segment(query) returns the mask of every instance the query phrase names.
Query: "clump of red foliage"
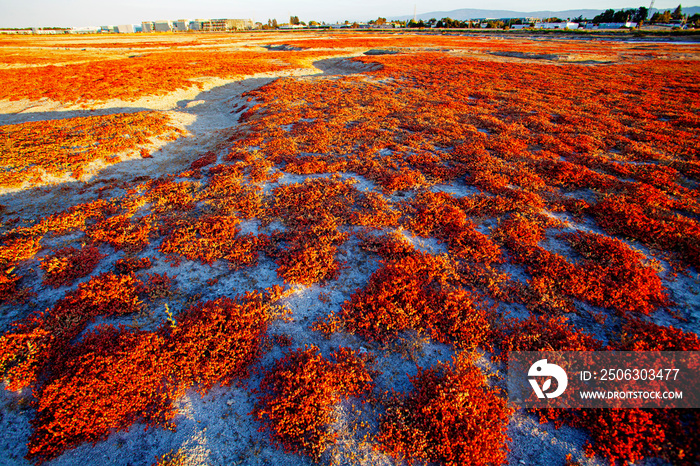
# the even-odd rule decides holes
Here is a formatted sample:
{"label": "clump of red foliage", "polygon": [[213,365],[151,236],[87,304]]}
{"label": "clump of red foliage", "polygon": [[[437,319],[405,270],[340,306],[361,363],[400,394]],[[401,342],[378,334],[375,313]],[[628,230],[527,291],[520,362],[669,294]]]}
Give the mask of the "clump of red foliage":
{"label": "clump of red foliage", "polygon": [[99,316],[123,315],[139,311],[143,304],[139,298],[138,293],[142,283],[132,275],[117,275],[106,273],[97,276],[85,283],[81,283],[75,291],[70,292],[51,309],[44,313],[32,315],[26,319],[15,324],[15,328],[0,338],[0,368],[9,380],[8,389],[19,390],[41,381],[40,376],[51,370],[53,363],[65,353],[71,342],[92,320]]}
{"label": "clump of red foliage", "polygon": [[[113,430],[127,430],[134,422],[141,421],[150,426],[173,427],[168,423],[176,413],[172,402],[187,389],[196,385],[204,392],[220,381],[226,385],[236,378],[246,377],[249,365],[261,355],[261,346],[270,316],[270,297],[259,293],[249,293],[236,299],[225,298],[195,304],[178,316],[175,324],[164,324],[158,331],[148,332],[103,326],[85,334],[79,342],[72,344],[69,337],[62,343],[63,351],[52,354],[52,367],[40,366],[41,380],[32,381],[37,399],[37,415],[32,421],[34,431],[30,439],[28,458],[38,463],[54,458],[67,449],[85,442],[104,440]],[[50,328],[45,345],[55,344],[56,328]],[[7,335],[2,339],[3,356],[10,340]],[[45,328],[51,325],[52,320],[36,320]],[[50,356],[38,344],[44,358]]]}
{"label": "clump of red foliage", "polygon": [[501,331],[501,336],[499,345],[504,353],[512,351],[593,351],[601,348],[601,343],[590,335],[569,324],[564,316],[552,317],[531,315],[528,319],[521,321],[509,321]]}
{"label": "clump of red foliage", "polygon": [[215,260],[224,260],[228,261],[232,269],[253,265],[257,263],[258,253],[266,244],[266,235],[257,236],[250,234],[242,235],[239,226],[240,220],[234,216],[213,216],[203,216],[194,221],[188,219],[176,220],[169,234],[164,240],[159,250],[165,254],[174,255],[180,255],[191,260],[198,260],[203,263],[211,265]]}
{"label": "clump of red foliage", "polygon": [[559,235],[582,257],[581,261],[572,264],[559,254],[551,252],[538,245],[544,238],[546,225],[540,220],[515,215],[501,224],[496,234],[510,251],[513,262],[525,264],[532,278],[528,280],[528,287],[520,290],[521,297],[531,310],[538,312],[562,311],[569,312],[575,309],[569,297],[589,302],[598,306],[612,308],[621,313],[636,313],[649,314],[660,307],[672,304],[658,274],[644,255],[617,239],[591,233],[578,232]]}
{"label": "clump of red foliage", "polygon": [[[626,408],[622,409],[546,409],[538,411],[542,421],[554,421],[556,426],[564,424],[585,429],[589,432],[592,442],[586,445],[588,455],[600,455],[608,459],[611,464],[621,464],[635,463],[647,457],[661,457],[673,464],[696,464],[700,459],[700,442],[695,435],[687,435],[700,427],[700,416],[696,410],[680,409],[651,409]],[[624,323],[618,340],[614,341],[608,349],[617,351],[700,351],[700,341],[695,334],[637,319],[630,319]],[[571,334],[570,330],[564,330],[559,338],[549,344],[543,344],[538,341],[531,344],[507,345],[515,350],[588,350],[600,348],[598,344],[592,345],[588,337]],[[522,340],[520,327],[516,327],[514,334],[518,340]],[[549,339],[553,332],[547,331],[544,339]]]}
{"label": "clump of red foliage", "polygon": [[244,172],[242,166],[246,163],[240,163],[233,165],[217,165],[208,169],[209,181],[202,197],[222,215],[231,215],[235,214],[246,219],[264,216],[263,201],[261,194],[262,189],[254,184],[245,183]]}
{"label": "clump of red foliage", "polygon": [[133,151],[157,137],[174,139],[183,132],[169,124],[171,120],[161,112],[141,112],[30,122],[0,127],[0,146],[4,147],[2,164],[0,168],[0,188],[19,188],[26,182],[33,184],[45,180],[47,176],[60,177],[69,175],[76,179],[81,179],[88,164],[97,161],[112,165],[120,160],[119,153],[126,151]]}
{"label": "clump of red foliage", "polygon": [[338,277],[341,265],[335,258],[339,246],[347,240],[348,235],[339,229],[351,221],[350,215],[358,192],[349,183],[330,179],[312,179],[302,183],[279,186],[275,191],[276,201],[272,212],[286,224],[288,231],[278,236],[277,241],[282,244],[277,253],[278,274],[288,282],[307,285],[334,279]]}
{"label": "clump of red foliage", "polygon": [[268,322],[270,318],[270,307],[261,293],[251,292],[238,299],[223,298],[196,304],[178,316],[176,327],[167,329],[170,343],[170,350],[177,363],[175,370],[178,380],[187,386],[199,385],[203,390],[207,390],[216,383],[229,384],[234,378],[245,377],[248,366],[260,356],[262,339],[267,330]]}
{"label": "clump of red foliage", "polygon": [[446,193],[433,193],[428,191],[418,195],[412,204],[413,210],[406,226],[418,235],[437,238],[445,242],[448,246],[451,254],[455,259],[486,264],[502,262],[501,249],[486,235],[475,230],[476,225],[468,219],[466,214],[456,199]]}
{"label": "clump of red foliage", "polygon": [[174,416],[172,404],[178,393],[178,386],[174,383],[172,369],[177,362],[168,350],[164,337],[154,333],[120,330],[109,327],[102,327],[97,330],[86,334],[79,343],[71,347],[72,356],[55,369],[56,375],[37,391],[37,414],[32,420],[33,432],[29,441],[27,457],[37,464],[56,457],[66,450],[87,442],[95,442],[106,439],[109,434],[116,430],[127,430],[137,419],[149,425],[162,425]]}
{"label": "clump of red foliage", "polygon": [[620,337],[619,341],[613,344],[613,349],[617,351],[700,351],[700,339],[696,334],[689,332],[685,332],[672,326],[664,326],[656,324],[652,322],[645,322],[638,319],[630,319],[624,324],[620,333]]}
{"label": "clump of red foliage", "polygon": [[588,456],[599,455],[608,459],[611,465],[636,463],[648,457],[661,457],[673,464],[693,465],[700,461],[700,442],[696,436],[688,433],[696,432],[700,424],[700,415],[694,410],[681,409],[598,408],[594,409],[549,409],[540,411],[541,422],[553,420],[557,426],[564,424],[585,429],[590,435],[592,441],[585,446]]}
{"label": "clump of red foliage", "polygon": [[115,272],[122,274],[128,274],[139,270],[148,269],[152,267],[152,263],[151,259],[147,257],[142,258],[128,257],[120,259],[115,262]]}
{"label": "clump of red foliage", "polygon": [[363,290],[359,290],[344,304],[340,315],[329,315],[329,320],[339,319],[341,324],[349,331],[368,339],[386,343],[406,330],[414,330],[443,342],[453,342],[472,349],[478,345],[489,345],[492,330],[489,318],[489,312],[479,295],[464,288],[452,262],[447,257],[416,252],[403,258],[389,262],[371,276],[368,284]]}
{"label": "clump of red foliage", "polygon": [[79,250],[73,247],[68,247],[53,251],[41,261],[41,267],[44,272],[44,283],[53,287],[58,288],[72,284],[76,279],[84,277],[90,274],[105,255],[100,253],[96,247],[92,246],[87,246]]}
{"label": "clump of red foliage", "polygon": [[260,399],[252,414],[263,423],[260,430],[269,432],[274,442],[289,452],[300,452],[318,460],[336,436],[329,428],[335,420],[333,412],[336,405],[344,398],[367,395],[373,389],[371,364],[366,353],[362,355],[345,348],[340,348],[331,354],[330,359],[324,358],[316,346],[293,350],[275,364],[274,368],[266,373],[260,385]]}
{"label": "clump of red foliage", "polygon": [[134,253],[140,251],[149,244],[151,239],[157,231],[154,216],[148,216],[139,218],[134,222],[129,214],[122,214],[113,216],[97,222],[89,227],[87,231],[88,236],[94,241],[107,243],[117,250],[123,250]]}
{"label": "clump of red foliage", "polygon": [[509,417],[512,412],[499,389],[489,388],[486,375],[476,367],[465,353],[461,353],[454,359],[452,364],[440,363],[429,369],[419,369],[418,374],[410,379],[414,390],[404,395],[396,395],[389,401],[386,414],[381,422],[378,438],[379,448],[400,460],[406,459],[409,464],[426,462],[443,464],[451,466],[472,465],[495,465],[505,463],[508,448],[506,443],[509,439],[506,433]]}

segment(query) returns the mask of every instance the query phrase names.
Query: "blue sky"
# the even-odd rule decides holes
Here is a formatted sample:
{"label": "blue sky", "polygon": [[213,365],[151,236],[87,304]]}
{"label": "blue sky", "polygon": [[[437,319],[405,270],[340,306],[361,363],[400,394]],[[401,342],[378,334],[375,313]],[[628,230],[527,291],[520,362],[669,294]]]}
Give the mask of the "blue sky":
{"label": "blue sky", "polygon": [[[280,23],[288,21],[289,15],[297,15],[303,22],[311,20],[333,22],[340,20],[367,20],[382,16],[389,18],[393,16],[412,15],[415,4],[418,13],[434,11],[446,11],[463,8],[505,9],[519,11],[586,9],[629,8],[648,5],[649,1],[621,0],[492,0],[488,2],[449,0],[412,1],[386,0],[296,0],[292,2],[279,0],[150,0],[140,1],[132,0],[107,2],[91,0],[0,0],[0,27],[59,26],[78,26],[138,23],[144,20],[211,18],[252,18],[257,21],[266,22],[268,18],[276,18]],[[675,8],[679,4],[672,1],[657,0],[654,6],[661,9]]]}

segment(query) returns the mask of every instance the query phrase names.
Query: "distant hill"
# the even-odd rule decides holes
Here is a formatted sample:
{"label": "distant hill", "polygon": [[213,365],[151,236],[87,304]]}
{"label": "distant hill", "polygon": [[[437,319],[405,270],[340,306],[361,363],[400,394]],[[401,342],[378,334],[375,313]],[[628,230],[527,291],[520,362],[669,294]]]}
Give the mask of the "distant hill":
{"label": "distant hill", "polygon": [[[437,11],[422,13],[415,16],[420,20],[439,19],[448,17],[454,19],[461,20],[491,18],[507,18],[530,17],[540,18],[557,17],[562,19],[573,18],[580,16],[591,19],[605,10],[591,9],[583,9],[556,11],[544,10],[540,11],[524,12],[505,10],[467,9],[458,9],[449,11]],[[700,13],[700,7],[696,6],[694,7],[682,7],[682,12],[691,15],[696,13]],[[412,19],[413,15],[403,15],[405,16],[391,17],[391,19],[406,20]],[[666,11],[653,8],[649,16],[657,11]],[[673,7],[669,10],[673,11]]]}

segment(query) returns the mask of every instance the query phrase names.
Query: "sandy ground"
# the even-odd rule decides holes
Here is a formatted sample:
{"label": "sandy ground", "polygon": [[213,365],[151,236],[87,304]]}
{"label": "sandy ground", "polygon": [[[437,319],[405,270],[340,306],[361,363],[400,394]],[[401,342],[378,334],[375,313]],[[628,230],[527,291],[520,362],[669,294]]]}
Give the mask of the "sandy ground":
{"label": "sandy ground", "polygon": [[[85,464],[121,465],[149,465],[166,452],[179,452],[183,465],[311,465],[310,461],[298,455],[290,455],[274,448],[267,437],[257,431],[259,426],[248,414],[253,408],[252,387],[256,387],[260,377],[254,376],[245,387],[215,387],[206,397],[192,391],[179,401],[176,432],[156,429],[144,430],[143,425],[134,425],[129,431],[114,433],[107,440],[94,445],[86,444],[67,452],[48,464],[54,466]],[[47,101],[0,103],[0,125],[45,119],[153,109],[167,113],[189,135],[172,142],[160,144],[152,159],[131,159],[104,169],[89,183],[95,188],[112,179],[129,180],[142,175],[156,175],[179,172],[220,139],[218,131],[238,125],[238,118],[245,108],[231,114],[231,109],[247,103],[242,94],[281,76],[307,76],[357,73],[364,70],[339,58],[320,62],[314,70],[305,69],[276,74],[259,74],[239,80],[206,79],[203,90],[191,89],[176,91],[165,97],[144,98],[134,102],[111,101],[86,110]],[[337,310],[356,288],[364,286],[370,276],[379,266],[376,260],[362,254],[350,240],[340,258],[349,262],[339,280],[326,287],[300,287],[285,301],[292,312],[290,321],[273,323],[270,333],[291,335],[293,347],[314,344],[326,355],[339,345],[378,350],[353,335],[333,335],[329,341],[309,329],[310,324],[333,309]],[[511,465],[562,465],[567,454],[586,466],[606,463],[585,457],[583,450],[587,437],[584,432],[569,428],[555,430],[551,424],[541,425],[532,416],[518,411],[511,419],[508,432],[512,438],[508,460]],[[256,267],[231,273],[225,264],[218,263],[211,267],[187,260],[176,270],[161,262],[148,272],[177,274],[178,285],[186,294],[203,293],[203,299],[234,295],[250,289],[282,284],[276,273],[274,263],[267,258]],[[0,465],[30,465],[24,458],[32,413],[26,403],[27,394],[0,390]],[[377,381],[379,388],[405,389],[409,387],[408,375],[416,374],[416,363],[427,368],[438,360],[447,361],[453,353],[449,347],[417,340],[407,343],[405,354],[379,352],[378,367],[384,372]],[[27,219],[59,210],[64,202],[77,203],[90,197],[92,193],[78,194],[84,183],[75,182],[3,195],[1,202]],[[325,464],[395,465],[393,460],[372,450],[361,442],[363,432],[347,429],[347,423],[356,415],[349,402],[337,407],[340,440],[336,449],[328,453]],[[700,283],[697,277],[683,277],[671,282],[666,274],[664,282],[696,309],[700,309]],[[408,236],[419,249],[440,253],[443,247],[436,242]],[[138,324],[144,328],[155,328],[166,316],[156,314],[140,317]],[[95,273],[109,270],[124,253],[120,252],[106,258]],[[473,188],[459,186],[438,186],[458,196],[472,194]],[[266,367],[283,355],[278,347],[263,357],[260,365]],[[10,323],[19,317],[15,311],[0,316],[0,330],[6,331]],[[354,175],[359,190],[373,190],[373,183]],[[502,307],[516,317],[526,312],[520,304]],[[62,296],[61,292],[49,292],[43,298],[47,307]],[[305,177],[285,175],[278,183],[298,182]],[[261,226],[254,221],[244,224],[245,230],[257,233]],[[696,315],[686,326],[686,330],[699,331]],[[204,286],[205,281],[214,277],[221,278],[215,287]],[[317,298],[321,290],[331,297],[326,305]],[[111,323],[133,324],[129,319],[110,319]],[[487,358],[482,358],[478,363],[491,371],[499,368],[488,367]],[[157,244],[151,244],[144,253],[156,252]],[[170,308],[178,309],[175,301]]]}

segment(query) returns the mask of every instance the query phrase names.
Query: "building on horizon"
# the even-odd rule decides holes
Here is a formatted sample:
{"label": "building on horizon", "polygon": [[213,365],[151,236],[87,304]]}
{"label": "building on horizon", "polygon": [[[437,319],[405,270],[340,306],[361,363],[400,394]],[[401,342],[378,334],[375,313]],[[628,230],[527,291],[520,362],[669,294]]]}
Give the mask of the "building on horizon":
{"label": "building on horizon", "polygon": [[173,23],[173,30],[177,32],[186,32],[191,29],[190,28],[191,21],[186,19],[179,19]]}
{"label": "building on horizon", "polygon": [[159,20],[161,21],[156,21],[154,22],[155,32],[171,32],[173,29],[173,22],[168,20]]}
{"label": "building on horizon", "polygon": [[238,30],[250,30],[255,28],[255,23],[250,19],[229,19],[224,18],[220,19],[197,19],[193,20],[183,19],[179,19],[175,21],[142,21],[142,32],[185,32],[189,31],[220,32]]}
{"label": "building on horizon", "polygon": [[101,29],[100,27],[96,26],[84,26],[80,27],[73,27],[70,29],[70,33],[73,34],[90,34],[99,33]]}

